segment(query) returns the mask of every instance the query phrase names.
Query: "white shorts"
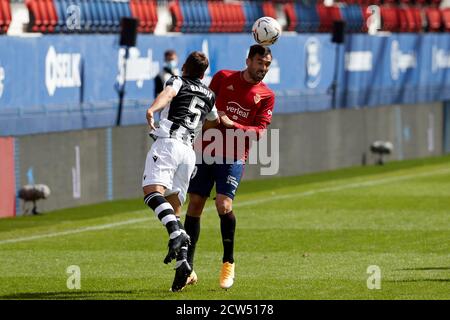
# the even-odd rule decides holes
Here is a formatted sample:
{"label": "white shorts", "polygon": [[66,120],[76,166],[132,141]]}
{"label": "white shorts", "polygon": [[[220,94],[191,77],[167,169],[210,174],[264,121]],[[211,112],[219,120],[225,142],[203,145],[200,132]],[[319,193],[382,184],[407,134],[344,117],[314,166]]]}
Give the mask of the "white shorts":
{"label": "white shorts", "polygon": [[193,170],[194,170],[196,157],[193,148],[173,138],[158,138],[152,145],[147,155],[146,160],[142,186],[155,185],[163,185],[166,189],[165,196],[177,193],[181,204],[185,202],[187,191]]}

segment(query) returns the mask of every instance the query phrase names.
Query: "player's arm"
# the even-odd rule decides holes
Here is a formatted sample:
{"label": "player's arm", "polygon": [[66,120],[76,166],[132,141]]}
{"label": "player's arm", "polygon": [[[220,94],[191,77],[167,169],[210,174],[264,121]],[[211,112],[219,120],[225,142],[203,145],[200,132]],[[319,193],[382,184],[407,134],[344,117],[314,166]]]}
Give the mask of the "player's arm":
{"label": "player's arm", "polygon": [[258,139],[260,138],[267,128],[271,121],[274,104],[274,96],[270,96],[265,102],[263,106],[255,117],[254,123],[250,126],[242,125],[237,122],[233,121],[226,116],[226,114],[222,112],[219,113],[221,123],[228,128],[239,129],[245,132],[252,131],[256,133]]}
{"label": "player's arm", "polygon": [[218,126],[220,122],[220,120],[216,106],[214,106],[210,112],[206,115],[206,120],[203,126],[203,130],[208,130],[206,129],[214,128]]}
{"label": "player's arm", "polygon": [[154,121],[154,113],[159,111],[166,107],[178,93],[181,86],[181,79],[173,77],[167,81],[164,89],[156,98],[152,104],[148,109],[146,115],[147,121],[151,129],[155,130]]}

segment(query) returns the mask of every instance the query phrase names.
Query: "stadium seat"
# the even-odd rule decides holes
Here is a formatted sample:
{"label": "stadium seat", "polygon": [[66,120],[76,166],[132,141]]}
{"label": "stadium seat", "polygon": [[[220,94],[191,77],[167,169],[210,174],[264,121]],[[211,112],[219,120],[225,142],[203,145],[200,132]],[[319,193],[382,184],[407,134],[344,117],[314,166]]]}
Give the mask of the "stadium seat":
{"label": "stadium seat", "polygon": [[392,6],[382,6],[380,10],[381,17],[382,21],[382,30],[384,31],[397,32],[399,29],[399,20],[398,15],[397,8]]}
{"label": "stadium seat", "polygon": [[361,32],[365,19],[364,21],[362,10],[360,5],[356,4],[339,4],[340,14],[342,18],[346,23],[346,30],[349,32]]}
{"label": "stadium seat", "polygon": [[315,32],[319,32],[320,21],[316,6],[316,5],[307,4],[301,3],[295,3],[295,8],[298,21],[296,31],[302,33]]}
{"label": "stadium seat", "polygon": [[407,7],[402,7],[404,8],[398,8],[397,11],[399,19],[399,32],[418,32],[416,24],[416,20],[414,14],[414,13],[411,8]]}
{"label": "stadium seat", "polygon": [[445,9],[441,9],[441,13],[442,17],[444,31],[449,32],[450,30],[450,8],[443,8]]}
{"label": "stadium seat", "polygon": [[261,3],[259,3],[251,1],[243,1],[243,12],[245,16],[245,23],[244,27],[243,32],[251,32],[252,27],[255,21],[259,18],[264,16],[264,11]]}
{"label": "stadium seat", "polygon": [[11,22],[11,9],[10,5],[9,0],[0,0],[0,33],[6,33],[8,30],[9,26]]}
{"label": "stadium seat", "polygon": [[331,32],[333,27],[333,22],[335,21],[342,20],[339,7],[337,6],[326,6],[322,4],[318,4],[317,7],[317,11],[319,18],[320,23],[319,28],[319,32]]}
{"label": "stadium seat", "polygon": [[285,16],[286,16],[287,24],[286,28],[288,32],[289,31],[295,31],[298,23],[294,5],[293,3],[286,3],[283,8]]}
{"label": "stadium seat", "polygon": [[442,21],[441,12],[438,8],[430,7],[425,9],[426,20],[427,22],[427,27],[426,27],[428,32],[438,32],[441,30],[442,26]]}
{"label": "stadium seat", "polygon": [[142,11],[142,8],[140,2],[137,0],[130,0],[129,5],[132,16],[138,20],[138,32],[143,32],[146,24]]}
{"label": "stadium seat", "polygon": [[419,32],[423,31],[424,25],[425,25],[424,20],[424,15],[421,8],[419,7],[410,7],[409,9],[411,12],[411,14],[415,22],[415,28],[414,32]]}
{"label": "stadium seat", "polygon": [[267,1],[262,3],[262,8],[264,16],[267,16],[277,19],[276,9],[275,8],[274,3],[270,1]]}
{"label": "stadium seat", "polygon": [[29,31],[34,32],[39,32],[42,30],[43,26],[43,22],[41,12],[39,9],[39,6],[37,0],[26,0],[25,3],[28,9],[30,14],[30,18]]}
{"label": "stadium seat", "polygon": [[[169,10],[170,14],[172,17],[172,24],[171,31],[175,32],[179,32],[181,31],[181,27],[183,24],[183,16],[181,12],[180,3],[177,1],[172,1],[169,5]],[[211,19],[211,26],[212,24],[212,17]]]}

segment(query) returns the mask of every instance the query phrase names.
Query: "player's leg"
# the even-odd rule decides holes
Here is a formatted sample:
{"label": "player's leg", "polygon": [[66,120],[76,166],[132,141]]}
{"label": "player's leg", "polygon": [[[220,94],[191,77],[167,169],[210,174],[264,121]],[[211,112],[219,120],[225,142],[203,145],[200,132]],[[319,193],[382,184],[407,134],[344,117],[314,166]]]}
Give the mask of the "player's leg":
{"label": "player's leg", "polygon": [[[187,254],[188,244],[186,243],[185,245],[181,246],[179,251],[176,256],[175,272],[175,276],[172,284],[171,291],[174,292],[181,291],[186,286],[187,280],[190,275],[192,271],[190,266],[187,261]],[[182,206],[180,201],[179,192],[175,192],[165,197],[172,205],[174,207],[178,225],[181,231],[185,232],[183,225],[180,220],[181,208]],[[176,177],[174,180],[174,184],[175,186]]]}
{"label": "player's leg", "polygon": [[[177,208],[178,222],[180,229],[184,231],[180,220],[181,208],[186,198],[189,182],[195,167],[195,154],[191,148],[184,146],[185,150],[180,148],[183,154],[183,160],[178,167],[175,173],[173,183],[173,187],[170,191],[171,195],[167,197]],[[181,248],[177,255],[177,259],[175,267],[175,275],[171,290],[174,292],[181,291],[186,286],[188,277],[191,275],[192,269],[187,260],[187,255],[188,245],[186,245],[181,247]]]}
{"label": "player's leg", "polygon": [[220,286],[225,289],[229,288],[233,285],[235,276],[234,243],[236,224],[236,218],[233,211],[233,201],[243,173],[244,165],[242,161],[237,161],[232,164],[218,164],[215,171],[217,196],[215,202],[217,211],[220,218],[220,224],[223,247],[223,255],[221,272],[220,277]]}
{"label": "player's leg", "polygon": [[[199,238],[201,217],[206,201],[210,195],[214,183],[213,166],[205,163],[202,163],[197,165],[190,181],[188,190],[189,196],[189,202],[184,226],[186,231],[191,238],[191,242],[189,246],[188,245],[187,260],[193,270],[194,260],[196,245]],[[194,272],[192,282],[196,283],[196,276]]]}
{"label": "player's leg", "polygon": [[170,141],[172,139],[157,139],[153,144],[147,155],[143,179],[144,202],[154,211],[156,216],[166,228],[169,234],[169,254],[163,262],[169,263],[170,259],[174,259],[181,246],[185,244],[190,238],[180,230],[172,205],[165,199],[164,194],[166,189],[171,189],[174,175],[177,167],[177,163],[173,145]]}

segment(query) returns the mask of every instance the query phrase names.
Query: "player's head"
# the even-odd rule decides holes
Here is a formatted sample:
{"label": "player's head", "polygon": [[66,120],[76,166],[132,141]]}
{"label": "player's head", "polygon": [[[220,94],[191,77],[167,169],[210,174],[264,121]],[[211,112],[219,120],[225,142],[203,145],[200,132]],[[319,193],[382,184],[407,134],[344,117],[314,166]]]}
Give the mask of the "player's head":
{"label": "player's head", "polygon": [[202,79],[206,70],[209,65],[208,59],[205,54],[199,51],[195,51],[190,53],[185,62],[182,68],[183,76],[187,77],[198,78]]}
{"label": "player's head", "polygon": [[270,65],[272,61],[272,54],[270,48],[256,44],[251,46],[246,61],[247,68],[248,74],[253,81],[258,82],[262,81],[269,70]]}

